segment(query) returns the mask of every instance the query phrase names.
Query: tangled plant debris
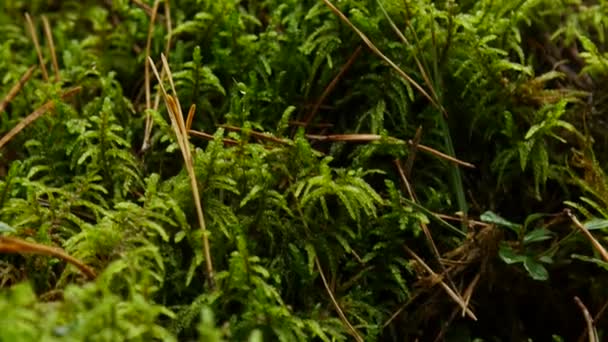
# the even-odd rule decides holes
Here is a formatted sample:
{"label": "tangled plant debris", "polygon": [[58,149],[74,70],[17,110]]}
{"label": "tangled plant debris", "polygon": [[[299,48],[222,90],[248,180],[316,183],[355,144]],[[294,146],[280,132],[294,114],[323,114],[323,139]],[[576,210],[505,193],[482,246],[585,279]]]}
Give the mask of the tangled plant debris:
{"label": "tangled plant debris", "polygon": [[608,200],[606,112],[608,2],[598,1],[309,0],[29,1],[0,1],[0,247],[0,340],[15,341],[192,341],[373,341],[377,340],[466,341],[602,341],[607,333],[608,283]]}

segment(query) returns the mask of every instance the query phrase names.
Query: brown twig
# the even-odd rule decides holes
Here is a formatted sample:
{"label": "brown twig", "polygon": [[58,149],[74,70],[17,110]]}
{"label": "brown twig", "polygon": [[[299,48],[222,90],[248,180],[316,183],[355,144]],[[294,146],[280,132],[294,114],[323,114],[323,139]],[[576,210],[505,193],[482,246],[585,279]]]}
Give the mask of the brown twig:
{"label": "brown twig", "polygon": [[164,3],[165,17],[165,21],[167,33],[167,40],[165,48],[165,56],[169,56],[170,51],[171,47],[172,35],[172,26],[171,15],[170,4],[169,0],[165,0]]}
{"label": "brown twig", "polygon": [[410,153],[406,161],[405,168],[405,176],[409,178],[411,174],[413,168],[413,164],[415,159],[418,148],[422,135],[422,126],[419,126],[417,129],[411,144],[410,145]]}
{"label": "brown twig", "polygon": [[90,279],[96,278],[96,274],[94,270],[82,262],[66,253],[63,249],[56,247],[52,247],[36,243],[28,242],[17,238],[0,236],[0,253],[17,253],[38,254],[56,257],[75,266]]}
{"label": "brown twig", "polygon": [[[252,130],[247,132],[250,135],[260,139],[286,145],[291,144],[288,140],[275,137],[269,134],[258,132]],[[240,132],[244,130],[242,128],[229,125],[220,125],[220,127],[224,128],[230,131],[233,131]]]}
{"label": "brown twig", "polygon": [[303,121],[304,127],[308,126],[318,112],[319,109],[327,97],[333,90],[339,81],[351,66],[360,54],[363,46],[359,45],[338,73],[324,90],[320,97],[316,102],[311,112],[307,115]]}
{"label": "brown twig", "polygon": [[[47,112],[55,107],[55,100],[50,100],[30,114],[22,120],[16,125],[5,135],[0,139],[0,148],[4,147],[11,139],[27,126]],[[63,99],[70,97],[81,91],[82,87],[78,86],[68,90],[60,96]]]}
{"label": "brown twig", "polygon": [[[429,228],[424,222],[421,222],[420,225],[426,238],[429,245],[441,269],[441,271],[446,277],[451,287],[454,288],[454,293],[456,288],[450,276],[442,262],[440,253],[435,243]],[[400,177],[407,191],[410,198],[413,202],[417,202],[415,194],[407,178],[399,160],[395,160],[394,162],[397,168]],[[462,297],[459,293],[458,297]]]}
{"label": "brown twig", "polygon": [[475,315],[468,307],[465,301],[456,293],[441,279],[442,277],[434,272],[423,260],[410,249],[406,246],[404,246],[405,251],[409,254],[433,277],[438,280],[438,282],[441,286],[446,292],[465,312],[471,319],[477,321],[477,317]]}
{"label": "brown twig", "polygon": [[431,104],[443,113],[445,113],[445,109],[432,97],[427,92],[424,88],[423,88],[390,59],[379,50],[364,33],[359,30],[345,15],[328,0],[322,0],[330,9],[334,13],[356,33],[373,52],[388,64],[401,76],[415,88],[426,98],[431,102]]}
{"label": "brown twig", "polygon": [[40,46],[38,41],[37,34],[30,16],[29,13],[25,13],[25,16],[28,28],[30,32],[33,43],[39,60],[39,64],[40,64],[43,77],[44,80],[48,82],[49,76],[48,78],[48,73],[44,62]]}
{"label": "brown twig", "polygon": [[[210,134],[207,133],[194,130],[188,130],[188,133],[193,136],[201,138],[209,141],[213,141],[214,140],[214,136]],[[223,142],[228,145],[237,145],[240,143],[237,141],[232,139],[224,138],[223,137]]]}
{"label": "brown twig", "polygon": [[16,96],[30,78],[34,71],[37,65],[33,65],[26,71],[15,85],[11,88],[9,92],[5,97],[0,104],[0,114],[4,111],[8,105]]}
{"label": "brown twig", "polygon": [[[382,135],[370,134],[346,134],[324,135],[319,135],[307,134],[306,137],[311,140],[324,141],[360,142],[366,142],[379,141],[383,139]],[[424,151],[437,157],[448,161],[458,165],[470,168],[475,168],[475,165],[455,158],[432,148],[418,143],[416,146],[420,151]],[[415,143],[411,140],[405,141],[391,137],[386,138],[390,142],[401,144],[406,144],[412,145]]]}
{"label": "brown twig", "polygon": [[[199,224],[202,234],[203,249],[208,277],[211,288],[215,288],[215,281],[209,241],[207,231],[198,184],[194,170],[193,161],[188,140],[188,132],[185,126],[183,115],[180,103],[167,93],[160,76],[156,68],[152,59],[148,57],[148,61],[156,77],[168,110],[173,130],[174,130],[179,147],[189,176]],[[170,83],[172,91],[176,95],[175,87],[170,69],[167,61],[164,55],[161,55],[162,62]]]}
{"label": "brown twig", "polygon": [[45,34],[46,39],[49,45],[49,49],[51,56],[52,63],[55,75],[55,82],[59,82],[60,80],[59,68],[58,63],[52,32],[49,22],[46,16],[43,15],[42,18],[43,26]]}
{"label": "brown twig", "polygon": [[[594,324],[598,322],[603,314],[608,308],[608,301],[606,301],[597,313],[593,318],[593,322]],[[586,328],[581,334],[578,339],[579,342],[582,342],[587,334],[588,333],[588,329]]]}
{"label": "brown twig", "polygon": [[356,341],[360,342],[364,341],[364,340],[355,327],[348,320],[332,292],[329,286],[325,276],[323,270],[317,257],[315,257],[315,263],[320,275],[325,288],[336,310],[342,321],[347,327],[349,331]]}
{"label": "brown twig", "polygon": [[576,296],[574,298],[575,303],[578,305],[582,312],[586,323],[586,328],[589,339],[589,342],[598,342],[600,341],[596,330],[594,326],[593,318],[591,316],[588,310],[582,301]]}
{"label": "brown twig", "polygon": [[189,132],[191,128],[192,122],[195,115],[196,109],[196,105],[194,104],[192,104],[190,108],[187,116],[186,125],[186,132]]}
{"label": "brown twig", "polygon": [[[150,57],[151,43],[153,32],[154,25],[156,18],[158,8],[161,0],[156,0],[153,6],[152,11],[150,17],[150,23],[148,28],[148,32],[145,51],[146,51],[146,60]],[[149,63],[145,63],[144,70],[145,95],[146,103],[146,110],[151,110],[151,89],[150,70]],[[144,138],[141,150],[144,151],[149,148],[149,143],[152,130],[153,123],[151,115],[147,112],[146,117],[144,134]]]}

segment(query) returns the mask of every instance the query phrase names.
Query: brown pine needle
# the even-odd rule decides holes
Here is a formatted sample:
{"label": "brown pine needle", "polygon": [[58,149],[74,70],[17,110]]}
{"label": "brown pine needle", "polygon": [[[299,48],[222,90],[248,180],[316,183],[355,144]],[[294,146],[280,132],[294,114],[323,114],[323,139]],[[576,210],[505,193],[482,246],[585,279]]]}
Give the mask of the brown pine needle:
{"label": "brown pine needle", "polygon": [[8,105],[16,96],[20,91],[28,80],[29,80],[35,69],[37,65],[33,65],[26,71],[15,85],[11,88],[9,92],[5,97],[0,104],[0,114],[4,111]]}
{"label": "brown pine needle", "polygon": [[581,310],[583,314],[584,319],[586,323],[586,329],[588,336],[588,342],[600,342],[599,337],[594,325],[594,321],[584,303],[575,295],[574,300],[577,305]]}
{"label": "brown pine needle", "polygon": [[[153,32],[154,25],[156,18],[158,8],[161,0],[156,0],[152,9],[148,31],[145,50],[146,52],[146,60],[150,57],[151,43]],[[152,106],[151,101],[150,70],[149,63],[146,62],[144,68],[146,109],[146,110],[150,110]],[[151,115],[147,112],[146,117],[144,134],[144,138],[141,150],[144,151],[149,148],[149,143],[151,135],[153,123]]]}
{"label": "brown pine needle", "polygon": [[322,281],[327,292],[336,310],[342,321],[346,326],[351,334],[357,342],[362,342],[365,340],[361,336],[357,330],[348,320],[332,292],[329,286],[325,276],[323,270],[317,257],[315,257],[315,264],[320,274]]}
{"label": "brown pine needle", "polygon": [[38,40],[36,31],[29,13],[25,13],[26,22],[31,35],[32,40],[36,51],[44,80],[48,82],[49,78],[47,70],[44,61],[40,46]]}
{"label": "brown pine needle", "polygon": [[434,98],[429,95],[425,89],[420,86],[417,82],[408,75],[398,66],[378,49],[365,34],[358,29],[345,15],[328,0],[322,0],[330,9],[334,13],[356,33],[372,51],[388,64],[401,76],[411,84],[415,88],[437,108],[443,113],[446,111],[443,108]]}
{"label": "brown pine needle", "polygon": [[171,13],[170,2],[169,0],[165,0],[164,2],[165,18],[165,22],[167,33],[167,40],[165,48],[165,55],[168,56],[171,48],[172,36],[172,28]]}
{"label": "brown pine needle", "polygon": [[[207,133],[194,130],[189,130],[188,133],[193,136],[196,137],[204,139],[209,141],[213,141],[214,140],[214,136],[210,134]],[[239,144],[239,142],[235,140],[227,138],[223,138],[222,140],[224,144],[233,146]]]}
{"label": "brown pine needle", "polygon": [[[249,131],[248,133],[252,136],[253,136],[260,139],[269,141],[281,144],[288,145],[290,144],[290,141],[276,137],[266,133],[264,133],[253,131]],[[241,132],[243,129],[241,128],[229,125],[220,125],[220,127],[224,128],[231,131]]]}
{"label": "brown pine needle", "polygon": [[338,73],[330,83],[325,89],[320,97],[315,104],[312,110],[303,121],[304,127],[308,126],[313,119],[316,115],[321,106],[327,97],[333,90],[339,81],[351,66],[360,54],[362,50],[361,44],[359,45]]}
{"label": "brown pine needle", "polygon": [[192,123],[196,110],[196,105],[194,104],[192,104],[189,110],[186,122],[186,132],[189,132],[191,128]]}
{"label": "brown pine needle", "polygon": [[404,248],[408,254],[414,258],[430,275],[439,280],[439,283],[446,292],[465,312],[469,317],[475,321],[478,320],[474,313],[468,308],[467,303],[442,280],[440,275],[436,274],[423,260],[410,249],[405,245]]}
{"label": "brown pine needle", "polygon": [[[185,163],[186,168],[191,182],[191,186],[199,223],[202,234],[203,246],[209,283],[211,287],[215,287],[214,274],[209,242],[199,190],[193,165],[193,161],[188,140],[188,134],[184,122],[180,104],[172,96],[168,94],[163,84],[160,76],[152,59],[148,56],[148,61],[156,77],[168,110],[172,126]],[[171,72],[167,62],[165,56],[161,55],[162,62],[172,88],[174,94],[176,94]]]}
{"label": "brown pine needle", "polygon": [[[360,142],[366,142],[379,141],[383,139],[382,135],[372,134],[347,134],[325,135],[319,135],[307,134],[306,137],[311,140],[324,141]],[[475,168],[475,165],[450,156],[444,153],[427,146],[418,143],[416,146],[418,150],[431,154],[441,159],[446,160],[455,164],[470,168]],[[404,144],[415,145],[412,140],[405,141],[391,137],[386,137],[388,141],[400,144]]]}
{"label": "brown pine needle", "polygon": [[96,279],[96,274],[94,270],[79,260],[66,253],[63,249],[57,247],[53,247],[36,243],[28,242],[17,238],[0,236],[0,253],[10,253],[33,254],[47,255],[48,256],[56,257],[75,266],[90,279]]}
{"label": "brown pine needle", "polygon": [[60,80],[59,68],[58,63],[52,32],[49,22],[46,16],[42,15],[42,19],[46,40],[48,41],[52,62],[53,67],[55,75],[55,82],[59,82]]}
{"label": "brown pine needle", "polygon": [[[36,120],[48,111],[55,107],[55,100],[50,100],[30,114],[21,121],[14,127],[4,136],[0,140],[0,148],[4,147],[8,142],[22,130],[30,124]],[[60,96],[63,99],[70,97],[81,91],[82,87],[75,87],[68,90]]]}

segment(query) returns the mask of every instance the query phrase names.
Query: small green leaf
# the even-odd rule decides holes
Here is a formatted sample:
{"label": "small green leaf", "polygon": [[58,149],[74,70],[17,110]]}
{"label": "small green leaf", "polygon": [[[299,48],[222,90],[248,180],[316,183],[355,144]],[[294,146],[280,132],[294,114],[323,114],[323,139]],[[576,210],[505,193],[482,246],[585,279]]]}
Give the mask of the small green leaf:
{"label": "small green leaf", "polygon": [[540,228],[542,229],[537,229],[533,230],[525,235],[523,240],[524,244],[528,244],[541,241],[544,241],[552,238],[553,233],[545,228]]}
{"label": "small green leaf", "polygon": [[536,280],[543,281],[547,280],[549,276],[548,272],[544,266],[532,258],[527,256],[524,261],[524,266],[528,273],[532,278]]}
{"label": "small green leaf", "polygon": [[608,270],[608,262],[595,258],[577,254],[573,254],[571,256],[573,259],[577,259],[583,261],[593,263],[605,269],[606,270]]}
{"label": "small green leaf", "polygon": [[594,218],[586,222],[582,225],[588,230],[595,230],[608,228],[608,220],[604,219],[596,218]]}
{"label": "small green leaf", "polygon": [[15,229],[10,226],[4,222],[0,221],[0,233],[7,232],[15,232]]}
{"label": "small green leaf", "polygon": [[522,262],[527,258],[523,255],[520,255],[515,252],[511,247],[505,244],[501,244],[499,250],[499,256],[504,262],[508,264],[512,264],[520,262]]}
{"label": "small green leaf", "polygon": [[516,224],[505,219],[495,213],[491,211],[485,211],[480,217],[481,221],[488,223],[491,223],[508,228],[519,234],[522,225]]}

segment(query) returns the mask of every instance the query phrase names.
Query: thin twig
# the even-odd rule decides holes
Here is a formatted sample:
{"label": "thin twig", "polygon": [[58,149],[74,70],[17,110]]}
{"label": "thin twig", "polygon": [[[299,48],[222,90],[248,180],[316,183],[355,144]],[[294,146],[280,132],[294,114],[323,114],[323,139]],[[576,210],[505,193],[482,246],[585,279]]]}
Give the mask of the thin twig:
{"label": "thin twig", "polygon": [[[289,145],[290,141],[288,140],[275,137],[269,134],[253,131],[252,130],[247,132],[249,134],[257,138],[281,144]],[[243,131],[243,129],[241,128],[229,125],[220,125],[220,127],[227,129],[227,130],[239,132]]]}
{"label": "thin twig", "polygon": [[167,40],[165,48],[165,55],[168,57],[171,49],[172,35],[172,26],[171,15],[170,4],[169,0],[164,0],[165,19],[167,34]]}
{"label": "thin twig", "polygon": [[306,117],[303,121],[304,127],[308,126],[313,119],[316,115],[320,107],[323,103],[327,97],[333,90],[339,81],[354,62],[360,54],[363,46],[359,45],[338,73],[324,90],[320,97],[316,102],[312,110]]}
{"label": "thin twig", "polygon": [[36,68],[36,65],[32,65],[22,76],[16,84],[11,88],[9,92],[5,97],[0,104],[0,114],[4,111],[8,105],[16,96],[30,78]]}
{"label": "thin twig", "polygon": [[[145,51],[146,53],[146,60],[150,57],[151,43],[153,32],[154,25],[156,18],[158,8],[161,0],[156,0],[153,6],[149,25]],[[144,75],[146,107],[146,111],[151,110],[151,101],[150,70],[149,63],[145,62],[144,65]],[[153,121],[151,116],[149,112],[147,112],[146,117],[144,134],[144,138],[141,149],[142,151],[146,151],[150,145],[149,141],[151,136]]]}
{"label": "thin twig", "polygon": [[574,298],[575,303],[578,305],[581,310],[583,314],[584,320],[585,318],[587,333],[589,338],[589,342],[599,342],[599,338],[596,329],[595,330],[593,319],[590,314],[588,310],[582,301],[576,296]]}
{"label": "thin twig", "polygon": [[187,116],[186,125],[186,131],[189,132],[191,128],[192,122],[196,112],[196,105],[194,104],[192,104],[190,108]]}
{"label": "thin twig", "polygon": [[354,326],[348,320],[332,292],[329,286],[325,276],[323,270],[317,257],[315,257],[315,263],[320,274],[322,281],[327,292],[338,314],[343,322],[348,328],[351,334],[355,339],[356,341],[360,342],[364,341],[364,340]]}
{"label": "thin twig", "polygon": [[52,32],[49,22],[46,16],[43,15],[42,18],[43,25],[46,39],[48,43],[51,56],[52,63],[55,75],[55,82],[60,82],[60,76],[58,63]]}
{"label": "thin twig", "polygon": [[390,59],[385,55],[373,44],[369,38],[354,25],[350,21],[345,15],[328,0],[322,0],[330,9],[333,12],[354,31],[355,31],[369,48],[377,55],[388,64],[400,75],[422,94],[426,98],[439,110],[443,113],[445,112],[445,109],[432,97],[421,86]]}
{"label": "thin twig", "polygon": [[[473,294],[473,292],[477,285],[481,277],[481,273],[479,271],[475,276],[474,278],[465,291],[465,292],[463,297],[467,306],[468,307]],[[462,313],[462,317],[464,317],[466,313],[463,309]]]}
{"label": "thin twig", "polygon": [[[381,135],[373,134],[346,134],[324,135],[319,135],[307,134],[306,137],[311,140],[324,141],[358,142],[366,142],[379,141],[383,139],[387,139],[387,141],[399,144],[406,144],[412,145],[415,143],[411,140],[406,141],[391,137],[382,137]],[[416,144],[417,148],[422,151],[426,152],[453,163],[459,165],[470,168],[475,168],[475,165],[455,158],[432,148],[421,144]]]}
{"label": "thin twig", "polygon": [[[431,249],[442,272],[446,277],[450,285],[456,293],[456,287],[442,262],[440,253],[435,243],[429,228],[426,223],[422,222],[421,221],[420,225]],[[406,176],[399,160],[395,160],[394,162],[396,166],[402,182],[406,188],[410,198],[412,202],[417,203],[417,200],[414,192]],[[460,293],[458,297],[462,297]]]}
{"label": "thin twig", "polygon": [[40,46],[38,41],[37,34],[30,16],[29,13],[25,13],[25,16],[28,28],[30,32],[33,43],[39,60],[39,64],[40,64],[43,77],[44,80],[48,82],[49,79],[48,74],[43,58]]}
{"label": "thin twig", "polygon": [[[180,103],[167,93],[160,76],[152,59],[148,56],[148,61],[156,77],[163,95],[166,104],[173,129],[176,135],[176,138],[189,176],[199,223],[202,234],[202,239],[208,277],[211,288],[215,287],[214,273],[209,241],[202,206],[198,184],[194,170],[192,157],[188,140],[188,132],[186,129]],[[161,55],[162,62],[170,83],[173,92],[176,96],[175,88],[170,69],[167,61],[164,55]]]}
{"label": "thin twig", "polygon": [[[593,318],[593,322],[594,324],[598,322],[603,314],[608,308],[608,301],[606,301],[602,306],[600,309]],[[581,334],[578,339],[577,341],[582,342],[587,334],[588,333],[588,329],[586,328]]]}
{"label": "thin twig", "polygon": [[28,242],[17,238],[0,236],[0,253],[22,253],[46,255],[56,257],[65,261],[75,266],[90,279],[96,278],[96,274],[94,270],[82,262],[66,253],[63,249],[56,247],[52,247],[36,243]]}
{"label": "thin twig", "polygon": [[440,275],[436,274],[423,260],[410,249],[405,245],[404,248],[408,254],[414,258],[430,275],[437,279],[439,283],[446,292],[465,312],[471,319],[477,321],[477,317],[475,315],[468,307],[465,301],[456,293],[442,280]]}
{"label": "thin twig", "polygon": [[409,149],[410,153],[406,161],[405,168],[405,176],[409,178],[411,174],[413,167],[413,165],[421,138],[422,136],[422,126],[419,126],[417,129]]}
{"label": "thin twig", "polygon": [[[50,100],[43,105],[38,108],[22,120],[16,125],[5,135],[0,139],[0,148],[4,147],[10,140],[22,130],[34,121],[36,120],[48,111],[54,108],[56,104],[54,100]],[[68,98],[81,91],[82,87],[78,86],[68,90],[63,94],[61,96],[62,99]]]}
{"label": "thin twig", "polygon": [[[207,133],[194,130],[189,130],[188,133],[193,136],[201,138],[209,141],[213,141],[215,137],[212,135]],[[225,144],[230,145],[238,145],[239,143],[238,141],[231,139],[227,138],[223,138],[222,140]]]}

